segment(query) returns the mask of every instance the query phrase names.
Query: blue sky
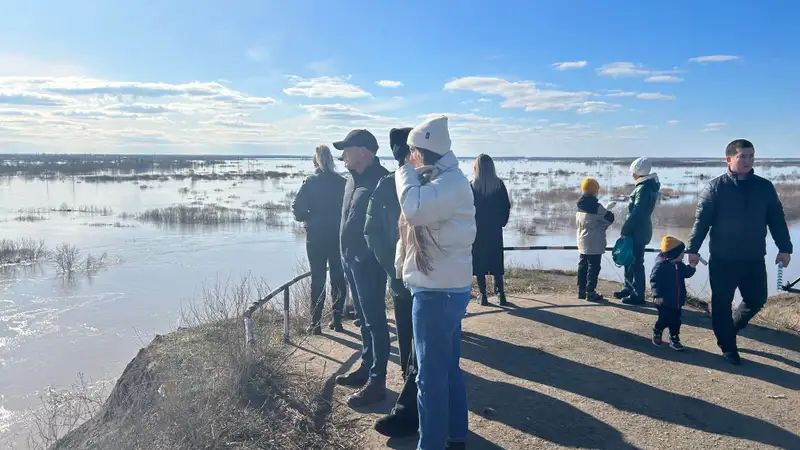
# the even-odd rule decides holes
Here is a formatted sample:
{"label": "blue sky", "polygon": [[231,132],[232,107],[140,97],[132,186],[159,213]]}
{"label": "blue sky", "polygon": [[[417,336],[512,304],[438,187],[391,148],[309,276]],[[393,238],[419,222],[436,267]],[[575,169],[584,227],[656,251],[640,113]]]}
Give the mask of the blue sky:
{"label": "blue sky", "polygon": [[761,156],[795,156],[800,93],[794,81],[800,79],[800,33],[796,26],[800,4],[792,1],[751,2],[693,1],[652,2],[576,0],[461,2],[253,1],[214,2],[208,1],[3,1],[0,9],[0,152],[209,153],[308,154],[316,143],[338,140],[351,128],[370,128],[388,153],[387,134],[391,127],[412,126],[431,114],[449,114],[455,153],[466,156],[484,152],[496,155],[564,156],[719,156],[729,140],[743,136],[754,141]]}

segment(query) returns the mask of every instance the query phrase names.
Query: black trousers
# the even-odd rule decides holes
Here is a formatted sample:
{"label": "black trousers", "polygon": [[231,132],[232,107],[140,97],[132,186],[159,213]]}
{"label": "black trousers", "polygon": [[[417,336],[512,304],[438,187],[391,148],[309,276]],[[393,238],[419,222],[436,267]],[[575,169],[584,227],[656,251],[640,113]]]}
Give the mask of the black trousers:
{"label": "black trousers", "polygon": [[[763,258],[745,261],[723,260],[712,258],[709,262],[709,274],[712,293],[712,324],[718,345],[724,353],[737,350],[736,336],[763,307],[766,302],[768,292],[767,283],[766,265]],[[732,303],[737,287],[742,297],[742,303],[732,312]]]}
{"label": "black trousers", "polygon": [[[495,288],[495,294],[498,294],[504,292],[504,279],[503,275],[493,275],[494,282]],[[487,294],[486,275],[476,275],[477,283],[478,287],[481,294],[485,295]]]}
{"label": "black trousers", "polygon": [[412,317],[413,305],[413,297],[411,293],[405,286],[401,280],[394,278],[389,278],[390,293],[393,299],[396,327],[396,332],[400,357],[401,367],[404,378],[408,375],[408,369],[411,359],[413,344],[413,321]]}
{"label": "black trousers", "polygon": [[325,239],[325,238],[307,240],[306,245],[311,274],[311,298],[312,326],[319,326],[325,301],[326,293],[325,285],[328,268],[330,272],[331,296],[333,300],[332,308],[334,319],[337,320],[341,318],[343,311],[346,294],[346,282],[341,260],[338,238]]}
{"label": "black trousers", "polygon": [[598,279],[601,268],[602,255],[592,255],[580,254],[580,261],[579,259],[577,282],[579,291],[591,293],[595,292],[598,283]]}
{"label": "black trousers", "polygon": [[415,348],[412,340],[411,350],[407,366],[408,370],[405,379],[403,387],[396,401],[393,413],[399,416],[405,417],[410,421],[418,421],[418,407],[417,398],[418,388],[416,380],[418,371]]}
{"label": "black trousers", "polygon": [[625,271],[626,289],[630,291],[632,287],[635,292],[631,291],[630,295],[640,299],[645,299],[645,287],[646,283],[644,261],[644,257],[646,244],[642,244],[634,242],[633,248],[634,258],[634,264],[625,267]]}
{"label": "black trousers", "polygon": [[669,308],[670,307],[657,306],[658,318],[653,330],[658,333],[664,332],[662,331],[668,328],[671,336],[679,336],[681,324],[682,324],[681,317],[681,309]]}

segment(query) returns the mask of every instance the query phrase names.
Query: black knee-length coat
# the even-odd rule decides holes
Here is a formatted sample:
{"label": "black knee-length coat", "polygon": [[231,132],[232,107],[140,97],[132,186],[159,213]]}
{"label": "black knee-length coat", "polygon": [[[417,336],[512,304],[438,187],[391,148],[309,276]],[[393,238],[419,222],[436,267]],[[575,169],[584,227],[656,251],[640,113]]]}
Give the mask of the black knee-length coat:
{"label": "black knee-length coat", "polygon": [[507,190],[503,183],[500,187],[488,196],[480,195],[473,186],[473,194],[475,203],[477,232],[475,241],[472,248],[473,266],[473,274],[478,276],[487,274],[500,275],[504,273],[503,230],[509,220],[511,205]]}

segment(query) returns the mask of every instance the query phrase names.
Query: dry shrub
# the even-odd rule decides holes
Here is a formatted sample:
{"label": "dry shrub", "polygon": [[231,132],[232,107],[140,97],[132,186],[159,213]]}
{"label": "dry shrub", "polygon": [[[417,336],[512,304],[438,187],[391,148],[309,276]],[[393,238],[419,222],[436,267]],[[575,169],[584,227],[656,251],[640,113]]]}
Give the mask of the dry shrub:
{"label": "dry shrub", "polygon": [[55,248],[53,257],[58,273],[67,275],[71,274],[75,271],[77,262],[79,258],[79,252],[76,246],[64,243]]}
{"label": "dry shrub", "polygon": [[0,265],[11,264],[16,264],[33,263],[47,257],[48,252],[43,241],[39,240],[21,238],[16,240],[4,239],[0,240]]}
{"label": "dry shrub", "polygon": [[275,309],[265,308],[254,315],[255,342],[250,348],[246,347],[242,314],[252,302],[266,295],[269,289],[263,281],[247,276],[238,282],[217,283],[204,289],[198,301],[187,304],[181,315],[181,327],[170,335],[158,336],[131,361],[103,406],[94,417],[60,440],[56,448],[82,449],[97,448],[133,449],[143,448],[154,449],[351,449],[353,436],[336,430],[330,422],[320,419],[320,411],[329,411],[330,405],[321,399],[323,381],[319,377],[299,369],[292,362],[292,347],[282,345],[280,316]]}

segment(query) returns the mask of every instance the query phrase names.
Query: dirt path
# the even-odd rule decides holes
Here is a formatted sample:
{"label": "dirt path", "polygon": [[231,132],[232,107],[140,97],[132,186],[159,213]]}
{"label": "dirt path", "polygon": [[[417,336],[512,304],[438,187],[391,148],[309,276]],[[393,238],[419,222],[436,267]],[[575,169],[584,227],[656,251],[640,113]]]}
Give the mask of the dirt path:
{"label": "dirt path", "polygon": [[[757,326],[746,329],[739,340],[745,362],[740,368],[728,365],[718,354],[709,317],[698,312],[684,311],[683,343],[690,348],[682,354],[649,342],[656,311],[649,307],[627,307],[614,302],[596,305],[564,295],[547,293],[510,296],[510,308],[482,307],[472,303],[463,324],[462,367],[466,375],[470,413],[470,449],[522,449],[571,447],[617,449],[734,449],[771,448],[800,449],[800,337]],[[394,346],[389,378],[390,400],[366,411],[352,412],[343,403],[351,391],[328,383],[328,394],[333,397],[336,420],[353,420],[362,436],[364,449],[415,449],[416,439],[388,440],[371,429],[374,420],[390,410],[402,382]],[[348,328],[347,334],[329,334],[301,342],[298,358],[312,370],[321,371],[328,377],[351,370],[358,362],[360,343],[356,329]]]}

